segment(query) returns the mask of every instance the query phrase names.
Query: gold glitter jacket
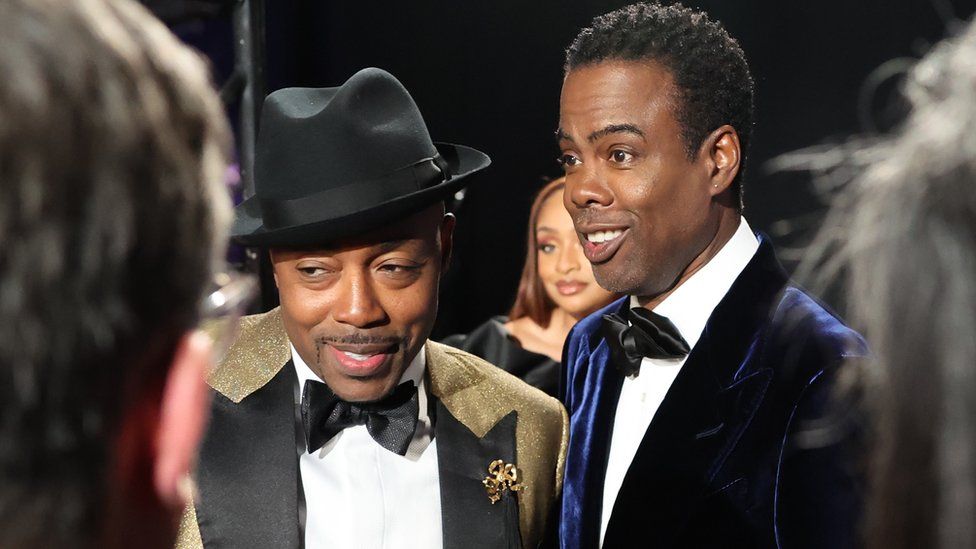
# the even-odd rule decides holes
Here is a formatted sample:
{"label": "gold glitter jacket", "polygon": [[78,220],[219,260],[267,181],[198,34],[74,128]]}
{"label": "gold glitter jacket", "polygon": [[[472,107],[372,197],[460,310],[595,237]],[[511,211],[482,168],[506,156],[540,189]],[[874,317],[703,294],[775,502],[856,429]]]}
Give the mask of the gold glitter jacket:
{"label": "gold glitter jacket", "polygon": [[[429,340],[426,345],[429,388],[437,403],[435,430],[441,490],[444,547],[536,547],[541,542],[550,516],[554,517],[561,489],[568,438],[568,418],[561,403],[478,357]],[[215,391],[212,424],[202,448],[198,477],[199,491],[196,506],[190,505],[184,514],[177,543],[177,548],[248,547],[297,547],[301,534],[298,526],[297,462],[293,416],[295,379],[292,368],[284,368],[291,360],[290,348],[278,308],[267,313],[242,318],[240,337],[208,381]],[[485,482],[490,464],[498,459],[516,465],[520,491],[505,490],[497,503],[491,503]],[[250,426],[263,423],[277,401],[287,415],[270,430],[249,435]],[[260,470],[258,479],[245,472]]]}

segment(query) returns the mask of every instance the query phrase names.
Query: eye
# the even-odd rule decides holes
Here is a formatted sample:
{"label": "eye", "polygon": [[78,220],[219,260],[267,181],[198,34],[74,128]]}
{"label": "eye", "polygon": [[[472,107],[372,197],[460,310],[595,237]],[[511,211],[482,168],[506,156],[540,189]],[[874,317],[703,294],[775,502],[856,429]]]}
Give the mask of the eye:
{"label": "eye", "polygon": [[538,248],[542,253],[549,254],[553,253],[556,249],[556,245],[549,243],[541,243]]}
{"label": "eye", "polygon": [[315,277],[324,275],[327,272],[326,269],[320,266],[304,266],[296,268],[299,272],[308,277]]}
{"label": "eye", "polygon": [[633,154],[627,151],[620,149],[616,149],[610,152],[610,156],[611,160],[616,163],[625,163],[633,160],[634,156]]}
{"label": "eye", "polygon": [[416,270],[418,267],[410,265],[396,264],[385,264],[379,267],[380,271],[393,272],[404,272]]}
{"label": "eye", "polygon": [[401,278],[405,279],[419,275],[422,267],[419,265],[403,263],[384,263],[377,268],[378,272],[393,278]]}
{"label": "eye", "polygon": [[581,161],[576,155],[569,153],[565,153],[557,158],[557,163],[565,168],[563,169],[573,167],[579,165]]}

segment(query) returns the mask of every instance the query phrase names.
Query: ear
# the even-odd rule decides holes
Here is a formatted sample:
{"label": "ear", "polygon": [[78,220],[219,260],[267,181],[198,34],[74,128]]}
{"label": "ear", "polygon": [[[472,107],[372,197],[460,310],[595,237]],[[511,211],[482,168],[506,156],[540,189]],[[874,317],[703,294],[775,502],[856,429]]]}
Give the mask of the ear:
{"label": "ear", "polygon": [[440,228],[441,260],[441,274],[446,273],[449,267],[453,249],[453,234],[456,224],[456,217],[450,212],[444,214]]}
{"label": "ear", "polygon": [[730,125],[723,125],[709,134],[703,142],[699,154],[704,155],[708,171],[709,193],[713,196],[717,196],[728,190],[739,171],[741,155],[740,141],[736,130]]}
{"label": "ear", "polygon": [[154,467],[154,486],[162,502],[178,507],[186,505],[186,479],[194,464],[198,447],[204,432],[209,410],[210,394],[206,381],[212,362],[212,340],[200,330],[184,334],[175,351],[162,396],[158,427],[156,434],[156,451]]}

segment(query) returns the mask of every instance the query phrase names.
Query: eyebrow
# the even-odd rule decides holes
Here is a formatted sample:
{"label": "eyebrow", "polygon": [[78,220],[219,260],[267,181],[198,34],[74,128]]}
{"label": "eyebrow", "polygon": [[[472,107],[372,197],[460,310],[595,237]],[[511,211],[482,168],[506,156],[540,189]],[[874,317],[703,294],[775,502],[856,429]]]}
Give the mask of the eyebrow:
{"label": "eyebrow", "polygon": [[553,228],[546,226],[540,226],[536,228],[537,233],[538,232],[542,231],[549,232],[559,232],[554,228]]}
{"label": "eyebrow", "polygon": [[410,239],[401,239],[397,240],[387,241],[381,243],[378,245],[379,251],[379,255],[383,254],[396,249],[400,247]]}
{"label": "eyebrow", "polygon": [[[620,133],[627,133],[635,135],[646,141],[645,133],[640,128],[633,124],[627,123],[621,124],[612,124],[591,133],[585,138],[590,144],[608,135]],[[560,127],[555,133],[556,141],[566,140],[572,142],[575,140]]]}

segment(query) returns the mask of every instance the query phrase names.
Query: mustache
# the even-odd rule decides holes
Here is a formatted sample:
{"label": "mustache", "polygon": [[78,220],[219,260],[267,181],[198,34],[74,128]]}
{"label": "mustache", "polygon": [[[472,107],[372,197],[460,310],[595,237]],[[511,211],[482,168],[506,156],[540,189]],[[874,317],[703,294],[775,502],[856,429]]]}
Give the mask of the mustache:
{"label": "mustache", "polygon": [[619,212],[598,211],[591,209],[582,209],[570,212],[571,218],[575,225],[598,223],[617,223],[626,224],[629,218],[625,213]]}
{"label": "mustache", "polygon": [[333,335],[319,336],[314,339],[317,345],[337,344],[358,345],[384,344],[391,346],[396,345],[401,347],[405,344],[406,338],[389,335],[370,334],[361,332],[342,335]]}

